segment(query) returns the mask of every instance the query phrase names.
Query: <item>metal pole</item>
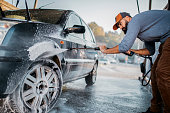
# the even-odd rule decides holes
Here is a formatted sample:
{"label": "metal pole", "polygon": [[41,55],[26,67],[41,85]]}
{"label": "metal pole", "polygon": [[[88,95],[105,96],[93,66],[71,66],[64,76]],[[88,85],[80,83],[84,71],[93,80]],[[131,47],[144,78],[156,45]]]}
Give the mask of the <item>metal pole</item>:
{"label": "metal pole", "polygon": [[170,10],[170,0],[168,0],[168,9],[166,10]]}
{"label": "metal pole", "polygon": [[35,0],[34,7],[34,9],[36,9],[38,1],[39,0]]}
{"label": "metal pole", "polygon": [[149,0],[149,10],[151,10],[152,2],[152,0]]}
{"label": "metal pole", "polygon": [[139,4],[138,5],[138,0],[136,0],[137,3],[138,13],[140,13]]}

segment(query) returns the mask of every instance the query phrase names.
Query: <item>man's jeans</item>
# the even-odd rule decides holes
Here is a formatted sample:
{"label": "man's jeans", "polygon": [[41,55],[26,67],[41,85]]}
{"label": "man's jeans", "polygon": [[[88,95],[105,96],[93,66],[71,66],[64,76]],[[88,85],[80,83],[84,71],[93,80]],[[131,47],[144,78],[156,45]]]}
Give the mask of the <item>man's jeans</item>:
{"label": "man's jeans", "polygon": [[153,97],[151,101],[151,109],[149,109],[153,112],[160,112],[163,104],[164,108],[164,113],[170,113],[170,38],[168,38],[165,42],[165,43],[160,45],[159,50],[159,55],[157,57],[156,62],[155,60],[153,67],[152,65],[151,76],[152,91]]}

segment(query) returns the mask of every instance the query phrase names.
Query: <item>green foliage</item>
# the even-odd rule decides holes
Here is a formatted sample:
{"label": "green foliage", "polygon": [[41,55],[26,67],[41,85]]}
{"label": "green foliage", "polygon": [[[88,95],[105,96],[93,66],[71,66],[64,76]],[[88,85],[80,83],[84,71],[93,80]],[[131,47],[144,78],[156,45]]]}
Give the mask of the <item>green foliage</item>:
{"label": "green foliage", "polygon": [[102,27],[98,26],[95,22],[91,22],[89,25],[89,26],[93,32],[96,37],[104,37],[105,35],[105,33]]}

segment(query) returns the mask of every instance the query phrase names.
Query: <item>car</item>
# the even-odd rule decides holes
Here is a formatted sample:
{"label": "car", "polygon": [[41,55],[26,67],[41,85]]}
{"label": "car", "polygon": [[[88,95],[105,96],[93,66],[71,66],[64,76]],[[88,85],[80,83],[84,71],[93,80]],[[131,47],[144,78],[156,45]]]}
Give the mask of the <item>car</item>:
{"label": "car", "polygon": [[111,57],[107,57],[107,59],[108,59],[110,64],[116,64],[118,62],[114,59],[116,58]]}
{"label": "car", "polygon": [[106,65],[110,64],[109,60],[106,58],[99,58],[99,63],[102,64]]}
{"label": "car", "polygon": [[57,101],[62,91],[62,86],[66,83],[75,80],[79,79],[84,78],[87,85],[93,85],[96,81],[98,62],[97,54],[90,54],[91,52],[95,53],[95,50],[84,49],[87,48],[92,48],[96,47],[96,43],[95,38],[91,30],[85,22],[75,12],[71,10],[51,9],[28,9],[18,9],[20,10],[1,11],[0,24],[0,92],[0,97],[4,98],[8,97],[8,101],[10,106],[14,111],[19,112],[31,113],[34,112],[48,112],[53,108]]}

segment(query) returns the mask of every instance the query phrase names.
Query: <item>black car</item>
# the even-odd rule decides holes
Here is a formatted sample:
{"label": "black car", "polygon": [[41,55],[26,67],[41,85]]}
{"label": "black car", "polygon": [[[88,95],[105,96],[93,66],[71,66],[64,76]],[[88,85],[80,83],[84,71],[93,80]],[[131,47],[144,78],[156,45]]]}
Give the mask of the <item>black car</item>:
{"label": "black car", "polygon": [[[96,43],[95,38],[92,32],[85,22],[73,11],[69,10],[45,9],[30,9],[29,12],[24,9],[20,9],[22,10],[17,10],[1,12],[0,25],[0,90],[0,94],[1,98],[9,97],[8,101],[12,109],[18,112],[26,112],[24,113],[33,112],[47,112],[52,109],[55,104],[61,93],[63,83],[71,81],[82,78],[85,78],[86,84],[90,85],[94,84],[96,80],[98,61],[96,54],[89,54],[96,51],[92,49],[83,49],[86,48],[92,48],[96,47]],[[75,49],[80,48],[82,49]]]}

